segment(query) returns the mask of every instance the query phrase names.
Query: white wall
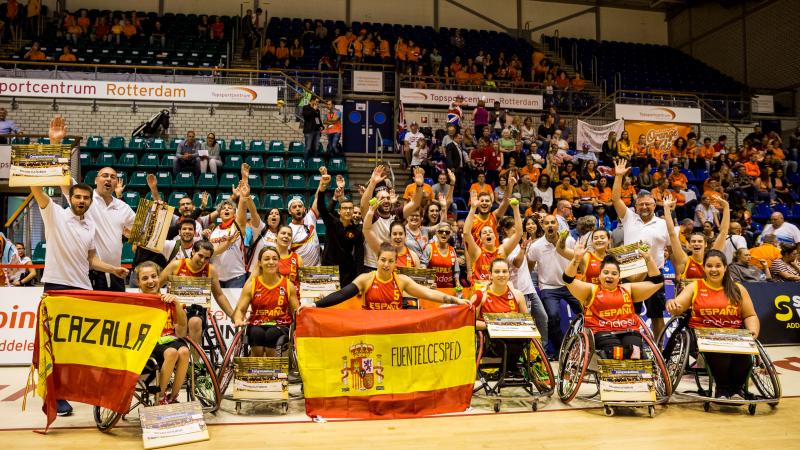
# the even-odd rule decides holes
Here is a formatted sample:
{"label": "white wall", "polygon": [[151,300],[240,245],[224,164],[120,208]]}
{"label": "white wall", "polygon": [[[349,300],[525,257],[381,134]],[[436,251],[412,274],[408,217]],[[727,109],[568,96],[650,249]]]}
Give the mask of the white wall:
{"label": "white wall", "polygon": [[[133,10],[147,12],[158,10],[158,0],[131,0],[119,1],[97,0],[66,0],[66,9],[72,11],[80,9],[119,10],[126,11]],[[49,1],[42,2],[47,5],[51,11],[55,11],[55,0]]]}
{"label": "white wall", "polygon": [[428,26],[433,26],[433,13],[432,0],[402,0],[398,1],[382,0],[351,0],[351,20],[363,22],[393,23]]}
{"label": "white wall", "polygon": [[605,40],[668,45],[668,26],[664,13],[647,11],[630,10],[615,8],[601,8],[600,17],[601,38]]}

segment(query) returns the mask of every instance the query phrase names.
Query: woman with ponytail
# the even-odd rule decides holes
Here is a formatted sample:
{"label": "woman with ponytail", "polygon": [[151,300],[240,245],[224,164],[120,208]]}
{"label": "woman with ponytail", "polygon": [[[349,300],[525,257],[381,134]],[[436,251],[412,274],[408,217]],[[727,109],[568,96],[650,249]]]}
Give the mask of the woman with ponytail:
{"label": "woman with ponytail", "polygon": [[[675,299],[667,302],[667,309],[674,317],[691,309],[689,328],[719,328],[736,329],[747,328],[754,338],[758,336],[760,324],[748,292],[743,286],[735,282],[727,268],[727,261],[723,252],[713,249],[706,252],[703,261],[704,277],[687,285]],[[714,353],[705,353],[704,357],[716,383],[715,398],[744,400],[743,388],[752,364],[752,355]]]}

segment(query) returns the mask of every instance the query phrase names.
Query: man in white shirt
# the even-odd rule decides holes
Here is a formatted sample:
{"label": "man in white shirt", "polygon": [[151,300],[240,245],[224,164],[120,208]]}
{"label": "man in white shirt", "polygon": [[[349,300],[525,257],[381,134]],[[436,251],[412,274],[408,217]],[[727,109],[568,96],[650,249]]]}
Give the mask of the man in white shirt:
{"label": "man in white shirt", "polygon": [[[561,301],[564,300],[569,306],[573,314],[580,314],[582,309],[578,301],[572,295],[566,287],[562,277],[568,261],[557,253],[555,246],[559,239],[558,223],[554,215],[549,215],[544,217],[542,224],[546,234],[527,247],[527,254],[528,263],[533,265],[531,269],[537,271],[541,299],[547,314],[547,330],[549,345],[548,358],[557,358],[563,336],[560,323],[561,319],[560,315]],[[574,246],[574,240],[568,236],[565,243],[569,247]]]}
{"label": "man in white shirt", "polygon": [[404,159],[407,166],[411,165],[412,155],[413,152],[418,149],[418,141],[425,139],[425,136],[419,131],[419,127],[416,121],[412,121],[410,125],[410,130],[405,134],[403,152]]}
{"label": "man in white shirt", "polygon": [[[660,270],[663,268],[665,261],[664,250],[669,241],[669,237],[664,219],[654,216],[656,205],[653,195],[640,193],[637,197],[635,203],[635,212],[629,210],[621,199],[621,192],[622,180],[629,169],[626,160],[622,159],[615,164],[615,177],[612,192],[612,201],[624,231],[624,244],[643,242],[649,245],[649,251]],[[659,291],[644,302],[647,309],[647,314],[652,322],[653,332],[656,336],[663,330],[666,299],[663,286]],[[635,277],[631,277],[631,281],[643,281],[645,274]],[[641,314],[641,303],[637,302],[635,306],[637,314]]]}
{"label": "man in white shirt", "polygon": [[195,242],[195,221],[186,221],[180,223],[178,236],[173,240],[166,240],[161,253],[165,258],[168,264],[175,260],[191,258],[193,246]]}
{"label": "man in white shirt", "polygon": [[742,227],[740,223],[735,221],[731,221],[729,230],[731,231],[725,242],[725,246],[722,252],[725,254],[728,264],[732,264],[737,251],[740,249],[747,249],[748,247],[746,240],[741,234],[742,232]]}
{"label": "man in white shirt", "polygon": [[[22,268],[12,272],[10,276],[12,285],[17,286],[23,286],[32,285],[33,280],[37,274],[37,270],[33,268],[27,269]],[[15,246],[19,260],[19,264],[24,265],[32,265],[32,259],[26,255],[25,245],[21,242],[18,242]]]}
{"label": "man in white shirt", "polygon": [[332,177],[325,171],[320,180],[311,208],[307,211],[303,202],[302,198],[296,197],[292,198],[288,204],[288,209],[291,220],[289,225],[292,230],[292,242],[291,249],[297,253],[301,258],[302,266],[319,266],[321,261],[321,250],[319,238],[317,231],[317,223],[318,213],[317,206],[318,193],[327,189]]}
{"label": "man in white shirt", "polygon": [[[96,239],[95,244],[98,257],[106,263],[117,266],[121,264],[123,244],[122,237],[127,237],[135,219],[135,214],[127,204],[114,196],[118,183],[118,178],[116,170],[110,167],[104,167],[97,173],[91,206],[86,212],[86,216],[94,225],[96,229]],[[125,292],[125,280],[101,271],[91,270],[89,274],[93,290]],[[71,198],[67,197],[68,203]]]}
{"label": "man in white shirt", "polygon": [[775,235],[779,243],[791,244],[800,243],[800,229],[793,224],[786,222],[782,213],[778,212],[774,212],[770,217],[770,223],[764,227],[762,234],[759,238],[759,242],[762,242],[764,236],[771,234]]}
{"label": "man in white shirt", "polygon": [[250,189],[245,178],[234,191],[235,195],[239,202],[238,207],[230,200],[223,200],[217,208],[217,213],[222,222],[212,230],[209,236],[209,241],[215,246],[211,262],[217,269],[220,282],[222,288],[242,288],[246,282],[244,234],[246,225],[247,199],[250,193]]}
{"label": "man in white shirt", "polygon": [[572,214],[572,204],[565,200],[559,200],[556,209],[554,213],[558,223],[558,232],[570,230],[569,222],[569,218]]}

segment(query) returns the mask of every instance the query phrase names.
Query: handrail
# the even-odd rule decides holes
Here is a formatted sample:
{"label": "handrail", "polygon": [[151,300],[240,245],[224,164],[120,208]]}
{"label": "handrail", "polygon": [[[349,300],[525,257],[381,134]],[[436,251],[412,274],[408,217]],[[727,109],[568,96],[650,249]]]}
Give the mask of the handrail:
{"label": "handrail", "polygon": [[30,193],[15,211],[8,219],[4,225],[4,229],[10,228],[27,207],[33,198],[33,193]]}

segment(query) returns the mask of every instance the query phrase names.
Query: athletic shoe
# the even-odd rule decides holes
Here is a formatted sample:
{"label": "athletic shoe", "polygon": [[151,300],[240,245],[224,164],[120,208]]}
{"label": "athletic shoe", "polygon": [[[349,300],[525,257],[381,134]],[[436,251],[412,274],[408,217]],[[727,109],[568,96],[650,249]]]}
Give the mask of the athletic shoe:
{"label": "athletic shoe", "polygon": [[73,410],[73,409],[69,403],[65,400],[57,400],[57,415],[60,416],[68,416],[72,414]]}
{"label": "athletic shoe", "polygon": [[717,389],[713,398],[718,399],[725,400],[729,399],[729,395],[725,390],[718,388]]}
{"label": "athletic shoe", "polygon": [[735,392],[728,397],[732,400],[745,400],[745,395],[743,391],[742,390],[738,390],[740,391]]}

